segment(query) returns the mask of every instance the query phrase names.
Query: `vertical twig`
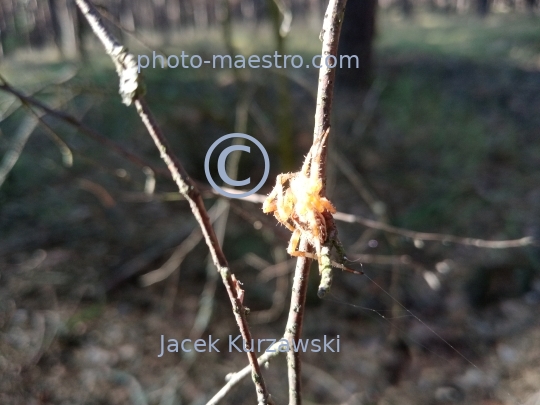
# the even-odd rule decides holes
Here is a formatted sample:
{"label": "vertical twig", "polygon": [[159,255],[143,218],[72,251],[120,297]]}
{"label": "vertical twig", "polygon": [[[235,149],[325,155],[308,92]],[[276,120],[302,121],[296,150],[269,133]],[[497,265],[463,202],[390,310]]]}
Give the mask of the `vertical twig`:
{"label": "vertical twig", "polygon": [[[319,75],[313,142],[325,142],[321,145],[315,145],[321,151],[320,160],[320,177],[323,183],[322,195],[325,191],[326,181],[326,154],[328,137],[322,137],[323,133],[330,129],[330,123],[335,77],[335,68],[329,68],[325,62],[332,66],[337,60],[337,54],[339,38],[346,0],[330,0],[325,15],[321,32],[322,48],[322,57]],[[292,291],[291,303],[285,336],[291,344],[298,341],[301,335],[305,305],[305,299],[309,274],[310,260],[304,257],[299,257],[297,262]],[[301,364],[300,351],[287,352],[287,359],[289,386],[289,405],[300,405],[302,401],[301,388]],[[300,242],[299,251],[307,251],[309,244],[303,236]],[[329,229],[329,234],[335,230],[335,225],[329,215],[327,225]]]}
{"label": "vertical twig", "polygon": [[[330,65],[338,62],[338,58],[337,53],[342,21],[347,0],[331,0],[327,8],[324,19],[321,33],[322,45],[322,59],[320,64],[324,66],[320,67],[319,76],[314,132],[314,143],[319,140],[324,132],[330,128],[330,123],[335,77],[335,68],[330,68],[326,66],[327,62]],[[326,156],[327,144],[329,137],[326,137],[325,142],[321,149],[320,174],[325,184],[326,178]],[[335,59],[331,58],[332,55]]]}
{"label": "vertical twig", "polygon": [[[294,277],[292,292],[291,303],[285,333],[285,337],[288,341],[291,349],[287,353],[288,380],[289,382],[289,405],[301,404],[301,366],[300,351],[292,350],[293,343],[298,341],[301,336],[305,303],[311,260],[305,257],[299,257],[297,261]],[[302,251],[307,252],[309,247],[307,240],[303,238],[300,243],[299,248]]]}
{"label": "vertical twig", "polygon": [[120,80],[120,91],[123,101],[126,105],[134,104],[140,117],[160,152],[161,157],[168,167],[179,190],[189,203],[192,211],[201,228],[212,257],[213,261],[221,276],[231,302],[234,314],[242,336],[246,344],[247,353],[252,372],[252,378],[256,388],[258,404],[267,404],[271,402],[255,353],[251,351],[251,336],[246,317],[246,310],[243,305],[239,287],[229,268],[226,258],[222,251],[217,237],[212,227],[200,193],[198,189],[174,154],[144,99],[141,85],[134,56],[127,51],[107,30],[101,21],[100,15],[92,4],[87,0],[75,0],[77,5],[89,23],[93,31],[103,44],[107,53],[115,64]]}

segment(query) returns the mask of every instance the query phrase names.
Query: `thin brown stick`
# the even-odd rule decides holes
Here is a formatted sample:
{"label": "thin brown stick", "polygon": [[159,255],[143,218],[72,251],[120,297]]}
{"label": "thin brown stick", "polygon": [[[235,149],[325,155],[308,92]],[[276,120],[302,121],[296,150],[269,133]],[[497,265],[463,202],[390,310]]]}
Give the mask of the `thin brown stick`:
{"label": "thin brown stick", "polygon": [[338,212],[333,215],[336,220],[351,223],[359,223],[367,227],[408,237],[414,240],[429,241],[438,241],[444,243],[453,243],[474,246],[483,248],[500,249],[520,247],[539,244],[531,237],[525,237],[513,240],[508,240],[494,241],[443,234],[418,232],[396,227],[377,221],[368,219],[360,216]]}
{"label": "thin brown stick", "polygon": [[[214,300],[218,282],[218,276],[214,271],[211,259],[208,257],[206,268],[207,275],[205,284],[199,298],[199,306],[189,337],[193,342],[200,338],[210,323],[214,312]],[[249,100],[251,99],[251,91],[246,89],[242,86],[242,82],[237,82],[238,86],[242,90],[242,94],[236,108],[235,132],[240,133],[245,133],[247,129]],[[221,212],[216,219],[214,226],[215,232],[221,246],[225,238],[229,217],[231,201],[226,199],[218,199],[215,205]],[[226,170],[233,178],[237,177],[240,154],[235,154],[227,160]],[[189,360],[193,364],[198,356],[191,356]]]}
{"label": "thin brown stick", "polygon": [[[369,228],[404,236],[414,240],[425,241],[437,241],[443,243],[452,243],[482,248],[499,249],[513,248],[529,246],[533,245],[538,246],[540,242],[531,237],[523,237],[518,239],[504,240],[489,240],[477,238],[463,237],[447,234],[419,232],[403,228],[395,227],[379,221],[373,220],[361,216],[340,212],[336,212],[333,216],[335,220],[348,223],[359,223]],[[258,204],[262,204],[267,197],[259,194],[253,194],[241,200],[244,201]],[[225,191],[237,192],[240,191],[223,187]]]}
{"label": "thin brown stick", "polygon": [[[0,163],[0,187],[1,187],[22,153],[26,143],[39,123],[41,123],[45,126],[47,133],[58,145],[62,142],[53,130],[42,121],[43,112],[36,112],[25,103],[21,101],[22,104],[31,114],[25,118],[16,131],[8,150],[4,155]],[[8,86],[6,79],[0,75],[0,86]],[[67,149],[69,151],[65,143],[61,149],[63,156]],[[67,100],[63,101],[62,103],[66,102],[73,98],[71,95]]]}
{"label": "thin brown stick", "polygon": [[243,297],[238,282],[230,270],[225,256],[222,251],[217,237],[213,229],[201,195],[198,189],[174,154],[144,99],[140,85],[140,78],[137,73],[137,66],[134,58],[105,28],[95,7],[87,0],[75,0],[77,5],[89,23],[93,31],[103,44],[107,53],[116,65],[117,72],[120,78],[120,92],[124,103],[128,105],[134,103],[137,111],[159,151],[162,159],[167,165],[180,192],[188,201],[193,214],[200,226],[214,263],[220,273],[230,299],[235,317],[246,346],[248,358],[251,366],[252,378],[256,388],[257,399],[259,404],[267,404],[271,402],[255,353],[250,350],[251,335],[246,318],[246,310],[243,304]]}
{"label": "thin brown stick", "polygon": [[[157,269],[150,271],[139,278],[139,282],[141,286],[146,287],[166,279],[176,270],[180,267],[186,256],[193,250],[203,237],[200,228],[195,228],[190,234],[175,250],[168,260]],[[224,210],[219,204],[215,204],[208,212],[212,225],[218,217],[222,214]]]}
{"label": "thin brown stick", "polygon": [[[285,333],[285,337],[288,341],[291,348],[300,339],[303,325],[303,317],[305,309],[305,303],[311,260],[305,257],[298,257],[293,284],[291,302]],[[295,404],[300,405],[302,401],[301,380],[301,364],[300,351],[294,350],[288,350],[287,355],[288,378],[289,384],[289,405]],[[308,252],[309,243],[303,237],[298,248],[304,252]]]}
{"label": "thin brown stick", "polygon": [[[311,157],[311,167],[315,167],[317,158],[319,165],[319,173],[323,186],[321,196],[325,194],[326,178],[326,160],[328,136],[322,136],[329,131],[335,78],[335,68],[327,68],[326,60],[332,65],[331,55],[336,61],[339,39],[346,0],[330,0],[325,16],[321,33],[322,48],[318,88],[313,139],[314,145],[311,149],[320,151],[320,157],[314,152]],[[286,328],[285,336],[291,345],[296,342],[301,336],[305,306],[305,301],[311,260],[305,257],[298,257],[293,284],[290,310]],[[298,405],[302,404],[301,379],[301,364],[300,351],[290,350],[287,354],[288,377],[289,383],[289,405]],[[308,252],[309,245],[306,238],[302,237],[300,242],[299,251]],[[333,222],[329,226],[335,228]]]}
{"label": "thin brown stick", "polygon": [[15,134],[8,149],[0,163],[0,185],[1,187],[11,171],[19,159],[27,142],[31,135],[33,133],[39,122],[37,118],[33,116],[29,116],[24,119],[15,132]]}
{"label": "thin brown stick", "polygon": [[[324,139],[324,144],[320,147],[321,153],[320,174],[324,182],[326,181],[326,157],[327,145],[329,137],[323,138],[322,134],[330,128],[330,122],[333,98],[333,94],[335,79],[335,68],[330,68],[325,65],[326,58],[328,58],[328,64],[332,64],[337,59],[338,44],[345,7],[347,0],[331,0],[328,5],[323,23],[323,27],[321,33],[322,46],[321,63],[322,67],[320,68],[315,117],[314,136],[314,142],[320,139]],[[331,56],[337,58],[332,60]]]}
{"label": "thin brown stick", "polygon": [[[371,229],[375,229],[394,234],[401,235],[414,240],[425,241],[435,241],[443,243],[452,243],[482,248],[499,249],[513,248],[529,246],[533,245],[538,246],[539,242],[532,237],[523,237],[518,239],[506,240],[487,240],[478,238],[462,237],[448,234],[419,232],[403,228],[392,226],[379,221],[373,220],[361,216],[340,212],[336,212],[333,216],[335,220],[348,223],[358,223]],[[126,193],[126,201],[146,201],[159,198],[168,201],[183,199],[183,197],[167,193],[150,195],[151,196],[140,193]],[[258,204],[262,204],[267,197],[259,194],[253,194],[242,199],[242,201]],[[204,190],[208,198],[214,198],[215,194],[205,188]],[[222,187],[226,191],[238,192],[238,190]]]}
{"label": "thin brown stick", "polygon": [[52,108],[33,97],[28,96],[17,90],[5,82],[0,85],[0,89],[10,93],[17,97],[22,103],[36,107],[45,112],[49,115],[67,123],[78,129],[79,131],[105,147],[108,150],[112,150],[138,166],[143,167],[150,167],[156,173],[164,174],[164,171],[170,177],[169,173],[161,169],[156,168],[144,159],[133,153],[127,150],[115,142],[107,138],[98,132],[79,121],[76,117],[67,113]]}
{"label": "thin brown stick", "polygon": [[[476,238],[462,237],[447,234],[419,232],[407,229],[395,227],[375,220],[371,220],[360,216],[339,212],[333,215],[335,220],[350,223],[358,223],[370,228],[404,236],[418,241],[436,241],[444,243],[453,243],[483,248],[502,249],[529,246],[533,245],[537,246],[539,242],[530,237],[524,237],[519,239],[494,241]],[[170,172],[154,166],[143,158],[137,155],[84,124],[74,116],[50,107],[33,97],[25,95],[4,81],[0,86],[0,90],[10,93],[29,106],[37,107],[52,116],[74,127],[85,135],[128,160],[139,167],[148,167],[158,175],[171,178]],[[217,195],[216,191],[204,185],[196,183],[206,198],[213,198]],[[263,203],[267,196],[257,194],[253,194],[241,200],[253,203]],[[165,192],[166,200],[184,200],[184,196]],[[148,195],[144,194],[137,200],[146,201],[157,198],[159,194]],[[223,187],[224,191],[238,192],[238,190]],[[135,196],[136,192],[129,194]],[[134,200],[130,197],[129,201]]]}
{"label": "thin brown stick", "polygon": [[[524,237],[519,239],[494,241],[477,238],[463,237],[447,234],[419,232],[389,225],[378,221],[346,213],[338,212],[333,215],[335,220],[350,223],[358,223],[370,228],[404,236],[414,240],[427,241],[436,241],[444,243],[452,243],[483,248],[500,249],[522,247],[539,244],[533,237]],[[23,103],[37,107],[50,115],[71,125],[100,144],[124,157],[128,160],[140,167],[149,167],[157,174],[171,178],[170,172],[157,168],[141,157],[127,150],[115,142],[107,138],[98,132],[82,123],[74,116],[57,110],[30,96],[25,95],[5,82],[0,85],[0,89],[10,93],[17,97]],[[241,200],[254,203],[263,203],[267,196],[257,194],[253,194]],[[216,192],[198,184],[207,195],[212,198],[216,195]],[[144,195],[144,202],[157,196],[150,196]],[[225,191],[234,190],[225,187]],[[177,199],[185,199],[182,195]]]}
{"label": "thin brown stick", "polygon": [[291,273],[294,269],[294,265],[295,259],[288,259],[290,260],[280,262],[269,266],[260,271],[256,279],[261,282],[267,282],[275,278]]}
{"label": "thin brown stick", "polygon": [[307,375],[307,379],[311,380],[311,385],[313,385],[320,389],[324,390],[336,399],[338,403],[343,404],[352,394],[342,383],[329,373],[314,365],[305,362],[303,365]]}
{"label": "thin brown stick", "polygon": [[[235,386],[246,377],[248,376],[251,370],[250,366],[246,366],[241,370],[235,373],[231,373],[225,378],[229,381],[208,401],[206,405],[217,405],[231,390]],[[259,365],[263,365],[269,362],[269,360],[275,357],[281,353],[277,348],[282,343],[281,339],[280,339],[269,347],[264,354],[260,356],[257,360]]]}
{"label": "thin brown stick", "polygon": [[330,159],[344,175],[362,198],[367,204],[373,213],[379,218],[384,218],[386,213],[386,205],[376,197],[372,191],[371,191],[362,177],[344,154],[336,150],[332,150],[329,155]]}

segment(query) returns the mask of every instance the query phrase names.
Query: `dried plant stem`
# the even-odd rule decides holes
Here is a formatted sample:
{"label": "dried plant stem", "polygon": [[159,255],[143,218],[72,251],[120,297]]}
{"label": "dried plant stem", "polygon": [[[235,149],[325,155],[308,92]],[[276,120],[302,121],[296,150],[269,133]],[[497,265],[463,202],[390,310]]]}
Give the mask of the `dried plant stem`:
{"label": "dried plant stem", "polygon": [[[326,158],[327,144],[329,137],[323,138],[322,134],[330,128],[330,123],[335,77],[335,68],[329,68],[325,62],[327,60],[329,64],[333,64],[337,59],[337,54],[342,21],[347,0],[331,0],[328,5],[324,19],[321,33],[322,47],[322,59],[320,64],[319,79],[318,85],[314,132],[313,138],[315,143],[320,139],[324,139],[325,144],[323,144],[321,150],[320,173],[325,185],[326,177]],[[332,55],[335,59],[331,59]]]}
{"label": "dried plant stem", "polygon": [[338,212],[333,215],[336,220],[351,223],[358,223],[370,228],[376,229],[390,233],[397,234],[416,240],[425,241],[438,241],[444,243],[453,243],[478,247],[484,248],[499,249],[522,247],[530,245],[538,245],[538,242],[532,237],[524,237],[519,239],[494,241],[488,240],[465,237],[461,237],[445,234],[418,232],[406,229],[395,227],[382,222],[368,219],[360,216]]}
{"label": "dried plant stem", "polygon": [[[362,216],[340,212],[333,214],[333,219],[337,221],[349,223],[358,223],[367,227],[367,228],[379,230],[390,233],[403,236],[414,240],[425,241],[436,241],[444,243],[452,243],[482,248],[497,249],[502,249],[523,247],[530,246],[540,246],[539,241],[530,236],[524,237],[518,239],[502,240],[488,240],[476,238],[463,237],[447,234],[419,232],[412,230],[393,226],[380,221],[369,219]],[[262,204],[267,197],[259,194],[253,194],[242,199],[243,201]],[[224,190],[234,192],[239,190],[230,189],[224,187]]]}
{"label": "dried plant stem", "polygon": [[[379,221],[369,219],[361,216],[339,212],[333,215],[335,220],[350,223],[358,223],[369,228],[400,235],[416,240],[425,241],[436,241],[444,243],[452,243],[482,248],[499,249],[522,247],[533,245],[538,246],[538,242],[532,237],[526,237],[510,240],[488,240],[476,238],[463,237],[447,234],[419,232],[403,228],[395,227]],[[30,96],[25,95],[5,82],[0,85],[0,89],[12,94],[21,100],[25,104],[37,107],[50,115],[67,123],[78,129],[83,133],[109,149],[126,158],[139,167],[149,167],[157,174],[170,178],[170,172],[157,168],[139,156],[127,150],[81,122],[73,116],[50,107]],[[267,196],[256,194],[252,194],[242,200],[253,203],[263,203]],[[209,190],[199,185],[207,195],[213,198],[216,194],[213,190]],[[156,197],[155,193],[152,197],[145,194],[144,201]],[[239,191],[224,187],[225,191],[235,192]],[[180,200],[185,198],[176,194]],[[169,199],[176,199],[171,196]]]}
{"label": "dried plant stem", "polygon": [[[337,59],[339,38],[346,0],[330,0],[324,19],[321,33],[322,49],[317,96],[313,141],[315,150],[321,151],[319,158],[315,153],[311,156],[313,168],[315,159],[319,159],[319,173],[323,186],[321,196],[325,194],[326,176],[326,156],[328,137],[322,135],[330,130],[330,123],[335,77],[335,68],[326,67],[326,60],[333,65],[331,56]],[[293,284],[291,302],[285,334],[291,345],[301,337],[306,294],[311,260],[305,257],[298,257]],[[302,404],[301,379],[301,360],[300,351],[293,351],[287,353],[288,378],[289,382],[289,405],[298,405]],[[308,252],[309,245],[306,238],[302,237],[298,251]],[[330,228],[336,228],[333,223],[327,224]],[[336,233],[329,229],[329,234]],[[324,144],[314,145],[322,141]]]}
{"label": "dried plant stem", "polygon": [[[188,201],[193,214],[200,226],[214,262],[222,278],[231,302],[235,318],[248,350],[251,342],[251,336],[246,317],[246,309],[243,305],[240,288],[230,269],[211,224],[200,193],[198,189],[174,154],[143,97],[135,61],[133,55],[129,54],[107,30],[103,24],[95,7],[87,0],[76,0],[77,5],[89,23],[93,31],[103,44],[107,53],[112,59],[116,66],[117,72],[120,78],[120,92],[124,103],[129,105],[133,102],[140,117],[159,150],[161,158],[166,164],[180,192]],[[267,404],[271,402],[255,353],[248,351],[248,357],[250,364],[259,404]]]}
{"label": "dried plant stem", "polygon": [[[285,333],[285,337],[289,342],[290,347],[300,339],[302,330],[306,295],[308,283],[311,260],[305,257],[299,257],[296,266],[292,290],[291,303]],[[300,351],[290,349],[287,353],[288,380],[289,382],[289,405],[298,405],[302,403],[301,386],[301,364]],[[308,251],[309,245],[306,239],[302,238],[299,247],[300,251]]]}
{"label": "dried plant stem", "polygon": [[1,187],[18,160],[26,144],[32,133],[33,133],[39,122],[38,118],[31,116],[27,116],[23,121],[16,131],[8,150],[4,155],[2,160],[0,163],[0,185]]}
{"label": "dried plant stem", "polygon": [[0,86],[0,89],[13,95],[19,99],[23,103],[30,106],[35,106],[49,115],[54,117],[76,128],[82,133],[102,145],[108,150],[112,150],[138,166],[151,168],[154,172],[162,175],[165,174],[170,177],[170,174],[166,171],[154,167],[153,165],[134,153],[127,150],[115,142],[107,138],[98,132],[79,121],[76,117],[67,113],[52,108],[33,97],[25,95],[4,81]]}
{"label": "dried plant stem", "polygon": [[[227,383],[208,401],[206,405],[215,405],[219,403],[231,390],[235,386],[246,377],[249,375],[251,369],[250,366],[246,366],[246,367],[236,373],[232,373],[227,376]],[[258,364],[263,365],[269,362],[269,360],[275,357],[281,353],[277,348],[281,344],[279,340],[267,349],[265,353],[258,358]]]}

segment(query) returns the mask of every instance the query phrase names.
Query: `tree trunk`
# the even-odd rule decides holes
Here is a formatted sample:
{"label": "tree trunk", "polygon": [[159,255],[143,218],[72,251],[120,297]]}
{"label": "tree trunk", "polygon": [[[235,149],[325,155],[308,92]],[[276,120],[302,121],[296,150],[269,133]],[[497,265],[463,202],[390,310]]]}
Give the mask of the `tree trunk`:
{"label": "tree trunk", "polygon": [[[372,48],[375,31],[375,21],[377,4],[377,0],[351,0],[347,2],[340,40],[337,64],[337,84],[356,87],[366,87],[370,81],[372,69]],[[358,69],[356,65],[355,55],[358,59]],[[351,59],[343,57],[348,55]],[[350,60],[350,68],[348,64]]]}
{"label": "tree trunk", "polygon": [[400,0],[400,4],[403,14],[407,17],[411,17],[412,15],[413,9],[413,5],[411,0]]}
{"label": "tree trunk", "polygon": [[533,12],[538,2],[537,0],[526,0],[527,10],[528,8],[529,12]]}
{"label": "tree trunk", "polygon": [[490,0],[477,0],[477,11],[480,16],[485,16],[488,14],[490,7]]}
{"label": "tree trunk", "polygon": [[58,40],[58,44],[62,54],[66,58],[71,59],[78,58],[79,54],[79,44],[78,40],[75,20],[76,16],[75,11],[68,0],[54,0],[52,2],[51,13],[53,21],[56,20],[58,24],[58,32],[59,36]]}

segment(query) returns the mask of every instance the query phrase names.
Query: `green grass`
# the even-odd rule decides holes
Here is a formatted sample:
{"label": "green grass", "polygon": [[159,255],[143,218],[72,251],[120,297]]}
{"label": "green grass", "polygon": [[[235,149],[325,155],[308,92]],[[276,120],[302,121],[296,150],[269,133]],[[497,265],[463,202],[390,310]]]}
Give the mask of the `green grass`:
{"label": "green grass", "polygon": [[417,55],[428,55],[435,57],[465,58],[479,62],[505,62],[514,64],[518,66],[538,69],[540,62],[539,56],[540,48],[540,23],[539,18],[520,14],[514,15],[503,14],[491,15],[484,19],[473,16],[429,14],[416,15],[413,21],[386,14],[379,21],[377,47],[381,52],[398,56],[413,57]]}

